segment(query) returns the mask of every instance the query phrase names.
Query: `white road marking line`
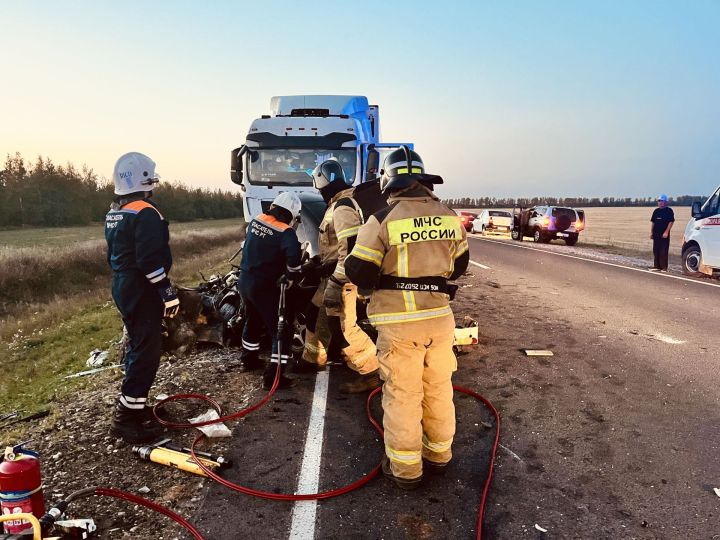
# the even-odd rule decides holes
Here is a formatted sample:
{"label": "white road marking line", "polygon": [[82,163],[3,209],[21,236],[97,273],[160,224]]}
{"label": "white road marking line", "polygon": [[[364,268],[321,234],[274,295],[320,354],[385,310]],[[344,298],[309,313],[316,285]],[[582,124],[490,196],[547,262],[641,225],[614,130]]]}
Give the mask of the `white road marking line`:
{"label": "white road marking line", "polygon": [[[296,493],[318,493],[326,404],[328,391],[329,371],[329,365],[325,371],[317,373],[314,393],[299,480]],[[317,500],[309,501],[296,501],[293,509],[291,527],[289,540],[312,540],[315,535]]]}
{"label": "white road marking line", "polygon": [[640,272],[650,275],[661,277],[674,279],[702,285],[720,288],[720,284],[713,283],[665,273],[653,272],[648,272],[647,270],[593,259],[567,254],[521,245],[514,243],[500,241],[484,238],[472,238],[482,241],[494,243],[510,247],[525,249],[563,257],[614,267]]}
{"label": "white road marking line", "polygon": [[479,267],[483,269],[489,270],[491,268],[487,266],[477,262],[470,260],[469,263]]}

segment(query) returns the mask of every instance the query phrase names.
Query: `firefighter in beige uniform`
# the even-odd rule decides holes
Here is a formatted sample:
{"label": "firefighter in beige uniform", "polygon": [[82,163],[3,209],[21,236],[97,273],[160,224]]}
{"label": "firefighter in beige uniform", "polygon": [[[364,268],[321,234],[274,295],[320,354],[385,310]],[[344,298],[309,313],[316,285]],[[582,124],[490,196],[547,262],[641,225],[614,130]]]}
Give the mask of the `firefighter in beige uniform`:
{"label": "firefighter in beige uniform", "polygon": [[384,381],[383,398],[386,458],[383,463],[383,472],[401,488],[413,489],[421,482],[424,467],[428,473],[443,473],[451,457],[451,447],[455,431],[455,416],[451,377],[457,366],[453,350],[455,320],[448,302],[455,287],[447,284],[461,275],[467,268],[469,257],[466,233],[456,214],[438,200],[432,191],[434,183],[442,183],[441,177],[425,174],[420,156],[404,146],[386,156],[381,181],[382,190],[390,192],[389,207],[374,214],[360,230],[355,245],[344,266],[348,278],[362,290],[373,289],[368,310],[369,318],[380,334],[377,342],[381,377]]}
{"label": "firefighter in beige uniform", "polygon": [[346,393],[358,393],[380,386],[376,346],[367,334],[358,326],[356,313],[357,287],[348,281],[344,269],[345,258],[352,249],[359,229],[363,222],[360,207],[353,198],[353,188],[347,185],[342,167],[336,159],[330,159],[317,166],[313,173],[314,186],[319,190],[328,206],[319,231],[320,262],[322,268],[334,268],[331,275],[322,279],[312,302],[317,317],[314,325],[309,319],[306,331],[303,361],[299,370],[322,369],[328,358],[342,354],[350,368],[359,373],[358,380],[341,385],[340,390]]}

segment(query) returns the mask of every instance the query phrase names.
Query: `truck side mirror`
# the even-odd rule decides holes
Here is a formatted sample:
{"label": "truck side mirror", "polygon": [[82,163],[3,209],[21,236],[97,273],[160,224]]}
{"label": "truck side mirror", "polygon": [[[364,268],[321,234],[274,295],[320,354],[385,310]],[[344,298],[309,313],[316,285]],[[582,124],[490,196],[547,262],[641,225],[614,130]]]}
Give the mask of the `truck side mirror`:
{"label": "truck side mirror", "polygon": [[243,175],[243,157],[247,150],[246,144],[231,151],[231,157],[230,176],[232,182],[238,185],[242,185]]}
{"label": "truck side mirror", "polygon": [[694,219],[698,219],[702,218],[701,205],[700,201],[696,201],[692,203],[691,214]]}

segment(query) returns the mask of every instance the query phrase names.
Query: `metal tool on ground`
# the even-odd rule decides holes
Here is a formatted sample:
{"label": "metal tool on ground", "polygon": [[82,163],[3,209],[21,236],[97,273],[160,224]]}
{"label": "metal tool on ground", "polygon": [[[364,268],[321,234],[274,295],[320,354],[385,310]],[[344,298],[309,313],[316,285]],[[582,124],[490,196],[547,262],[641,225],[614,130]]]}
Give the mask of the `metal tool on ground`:
{"label": "metal tool on ground", "polygon": [[[189,453],[172,449],[168,446],[171,442],[171,439],[164,439],[151,445],[137,446],[132,446],[132,452],[142,459],[163,465],[175,468],[203,476],[208,476]],[[219,462],[203,457],[197,458],[206,468],[213,471],[223,468]],[[226,464],[227,461],[221,458]]]}
{"label": "metal tool on ground", "polygon": [[539,349],[522,349],[526,356],[549,357],[555,356],[553,352],[549,350]]}

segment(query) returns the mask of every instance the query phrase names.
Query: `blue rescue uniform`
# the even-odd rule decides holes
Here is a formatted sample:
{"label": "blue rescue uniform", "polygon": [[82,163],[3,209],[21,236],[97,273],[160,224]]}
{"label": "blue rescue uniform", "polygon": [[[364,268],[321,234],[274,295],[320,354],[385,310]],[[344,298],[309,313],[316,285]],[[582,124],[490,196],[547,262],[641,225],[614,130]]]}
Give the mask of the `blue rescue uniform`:
{"label": "blue rescue uniform", "polygon": [[113,271],[112,282],[112,295],[129,335],[129,347],[125,359],[125,376],[122,384],[120,402],[129,409],[143,409],[158,368],[161,354],[164,305],[160,295],[161,290],[171,286],[167,276],[173,263],[169,245],[168,224],[154,204],[146,199],[129,201],[110,211],[106,216],[105,234],[108,247],[107,260]]}
{"label": "blue rescue uniform", "polygon": [[271,361],[285,364],[290,357],[290,349],[288,336],[284,336],[282,357],[278,358],[278,339],[277,332],[279,295],[278,280],[284,273],[295,274],[300,273],[301,249],[295,230],[288,225],[267,214],[261,214],[249,224],[243,249],[238,288],[244,300],[246,311],[246,319],[242,339],[243,355],[256,355],[260,347],[260,339],[263,327],[272,338],[272,352]]}

